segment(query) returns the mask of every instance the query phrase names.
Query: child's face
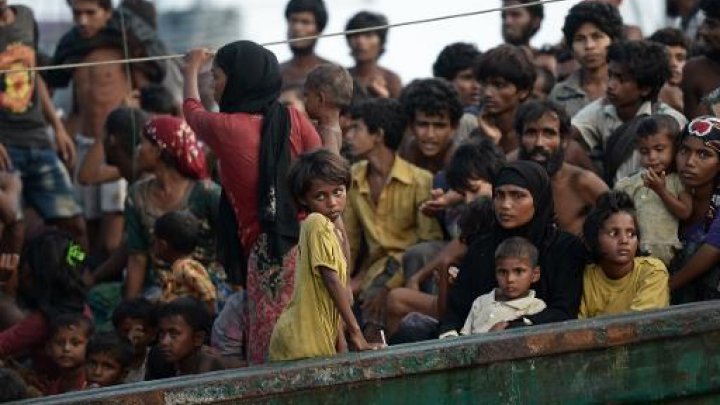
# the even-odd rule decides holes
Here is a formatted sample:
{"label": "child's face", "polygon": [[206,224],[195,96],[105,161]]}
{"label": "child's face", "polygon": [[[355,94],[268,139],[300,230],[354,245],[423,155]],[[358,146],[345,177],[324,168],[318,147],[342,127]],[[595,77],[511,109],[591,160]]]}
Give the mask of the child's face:
{"label": "child's face", "polygon": [[310,187],[301,201],[306,206],[310,212],[316,212],[325,216],[333,222],[341,216],[346,206],[346,189],[345,185],[332,184],[319,180],[312,180]]}
{"label": "child's face", "polygon": [[204,333],[194,331],[191,326],[187,323],[183,317],[179,315],[159,319],[159,348],[165,360],[172,363],[176,363],[188,357],[198,348],[202,346]]}
{"label": "child's face", "polygon": [[312,88],[305,86],[304,91],[304,107],[307,114],[311,119],[317,119],[320,114],[322,106],[322,98],[320,92]]}
{"label": "child's face", "polygon": [[539,267],[534,267],[528,258],[520,257],[507,257],[496,260],[496,278],[500,289],[504,298],[508,300],[525,297],[532,284],[539,280],[540,272]]}
{"label": "child's face", "polygon": [[85,362],[86,347],[88,342],[88,332],[86,328],[80,325],[71,325],[69,326],[60,328],[51,338],[48,344],[48,354],[53,359],[60,369],[73,369],[82,366]]}
{"label": "child's face", "polygon": [[[616,265],[624,265],[633,261],[638,247],[637,229],[633,218],[628,212],[619,212],[610,216],[603,224],[599,232],[598,238],[598,242],[601,260]],[[621,275],[608,275],[609,277],[614,278]]]}
{"label": "child's face", "polygon": [[649,94],[649,89],[639,87],[637,80],[632,75],[626,65],[611,61],[608,65],[608,75],[609,77],[606,94],[608,99],[616,109],[631,107],[636,106]]}
{"label": "child's face", "polygon": [[674,148],[670,137],[664,130],[659,133],[637,139],[637,149],[640,156],[640,162],[643,167],[656,173],[668,172],[672,164],[674,157]]}
{"label": "child's face", "polygon": [[102,387],[120,384],[125,376],[125,370],[119,361],[110,352],[91,353],[88,357],[86,367],[86,377],[88,385],[95,385]]}
{"label": "child's face", "polygon": [[117,332],[121,335],[127,337],[134,347],[137,352],[143,351],[156,339],[156,329],[147,325],[142,319],[134,318],[125,318],[119,323]]}

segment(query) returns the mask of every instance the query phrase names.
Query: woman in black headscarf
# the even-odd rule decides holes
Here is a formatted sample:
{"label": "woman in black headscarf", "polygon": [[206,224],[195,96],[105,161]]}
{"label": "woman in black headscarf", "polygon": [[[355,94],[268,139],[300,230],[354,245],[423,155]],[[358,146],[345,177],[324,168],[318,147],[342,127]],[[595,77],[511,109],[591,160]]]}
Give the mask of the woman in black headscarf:
{"label": "woman in black headscarf", "polygon": [[[582,270],[586,261],[586,250],[580,240],[571,234],[560,231],[554,221],[555,216],[551,184],[546,172],[540,165],[530,161],[515,161],[502,168],[494,184],[491,225],[488,230],[477,235],[469,241],[468,251],[461,265],[458,277],[448,294],[446,314],[441,320],[439,332],[441,336],[456,334],[462,327],[470,310],[474,299],[496,287],[494,254],[498,245],[507,238],[521,236],[532,242],[538,249],[540,254],[539,261],[541,272],[540,280],[532,286],[538,297],[546,302],[547,308],[538,314],[525,317],[535,324],[573,319],[577,316],[582,290]],[[520,321],[514,321],[499,328],[525,325]]]}
{"label": "woman in black headscarf", "polygon": [[216,328],[218,339],[244,353],[249,364],[266,362],[268,344],[275,322],[289,300],[293,289],[295,254],[299,228],[297,215],[285,179],[292,157],[321,146],[320,138],[311,123],[297,110],[283,106],[277,101],[282,83],[277,60],[274,54],[261,46],[249,41],[238,41],[223,46],[215,55],[212,71],[214,78],[214,97],[220,108],[220,113],[206,112],[200,101],[197,78],[200,67],[213,57],[209,51],[201,49],[192,50],[186,57],[184,114],[188,123],[216,154],[220,168],[220,179],[224,193],[220,222],[229,225],[223,237],[225,257],[235,255],[236,265],[231,264],[229,269],[247,268],[234,280],[245,287],[245,295],[236,297],[246,304],[228,306],[242,309],[238,316],[224,316],[220,314],[221,319],[233,319],[232,326]]}

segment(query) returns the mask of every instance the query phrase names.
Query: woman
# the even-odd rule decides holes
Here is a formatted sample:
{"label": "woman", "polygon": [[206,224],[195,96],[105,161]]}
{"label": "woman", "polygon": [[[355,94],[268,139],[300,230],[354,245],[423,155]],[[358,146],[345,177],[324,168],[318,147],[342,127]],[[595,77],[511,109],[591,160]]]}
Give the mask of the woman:
{"label": "woman", "polygon": [[[505,239],[516,236],[525,237],[537,247],[540,253],[539,261],[541,270],[540,280],[532,286],[539,298],[546,302],[548,308],[535,315],[525,317],[535,324],[563,321],[576,318],[582,291],[582,270],[586,262],[586,250],[580,240],[571,234],[560,231],[554,221],[554,206],[551,186],[546,171],[539,165],[530,161],[517,161],[507,165],[501,169],[494,184],[493,195],[492,224],[486,232],[478,234],[469,243],[467,253],[461,265],[457,279],[448,293],[446,313],[440,324],[440,336],[456,335],[463,326],[474,299],[496,287],[494,255],[497,246]],[[500,330],[510,327],[524,325],[523,320],[497,324],[493,330]]]}
{"label": "woman", "polygon": [[681,224],[680,237],[684,247],[676,256],[670,267],[670,283],[672,304],[676,304],[720,298],[718,287],[720,275],[720,223],[717,213],[720,202],[720,189],[718,185],[720,170],[720,119],[704,115],[693,120],[684,130],[676,158],[676,163],[681,180],[692,196],[692,213],[689,219]]}
{"label": "woman", "polygon": [[224,46],[216,53],[212,71],[215,81],[214,97],[220,108],[220,113],[207,112],[200,102],[197,79],[200,67],[211,58],[211,52],[201,49],[192,50],[186,57],[184,114],[189,124],[216,154],[220,167],[220,179],[231,209],[228,215],[236,218],[223,218],[223,222],[236,220],[243,257],[247,264],[245,287],[246,295],[235,299],[245,302],[233,331],[225,331],[224,336],[245,336],[243,344],[234,346],[246,354],[248,363],[255,364],[267,362],[269,340],[276,321],[289,300],[293,290],[296,249],[299,227],[296,211],[285,180],[291,158],[301,153],[321,146],[320,138],[310,122],[295,109],[283,106],[277,100],[280,93],[281,81],[277,59],[273,53],[250,41],[238,41]]}

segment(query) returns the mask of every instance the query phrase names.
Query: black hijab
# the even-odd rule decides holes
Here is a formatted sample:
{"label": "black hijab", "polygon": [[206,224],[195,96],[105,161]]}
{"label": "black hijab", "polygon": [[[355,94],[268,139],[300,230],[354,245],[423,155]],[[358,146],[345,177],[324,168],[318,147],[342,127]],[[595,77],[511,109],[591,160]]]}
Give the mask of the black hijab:
{"label": "black hijab", "polygon": [[281,262],[284,255],[297,241],[299,230],[296,211],[285,179],[290,165],[290,119],[288,109],[277,101],[280,94],[282,82],[277,59],[273,53],[252,41],[237,41],[221,47],[215,55],[215,63],[225,74],[227,78],[226,85],[219,103],[220,111],[224,113],[251,113],[263,115],[259,157],[258,206],[258,216],[263,231],[268,237],[269,259],[276,263]]}
{"label": "black hijab", "polygon": [[527,238],[540,250],[552,241],[557,231],[554,219],[555,215],[553,195],[550,180],[545,169],[535,162],[526,160],[518,160],[505,165],[500,171],[493,185],[494,190],[503,185],[514,185],[528,190],[533,197],[534,215],[530,222],[522,227],[514,229],[507,229],[500,227],[498,223],[494,220],[494,237],[497,244],[510,237],[519,236]]}

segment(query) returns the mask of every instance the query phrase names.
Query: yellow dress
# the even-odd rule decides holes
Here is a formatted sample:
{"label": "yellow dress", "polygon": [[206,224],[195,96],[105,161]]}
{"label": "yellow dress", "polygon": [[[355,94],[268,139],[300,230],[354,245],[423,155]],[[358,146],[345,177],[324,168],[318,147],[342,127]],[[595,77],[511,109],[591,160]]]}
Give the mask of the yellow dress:
{"label": "yellow dress", "polygon": [[662,261],[652,257],[635,257],[634,262],[634,270],[622,278],[615,280],[608,278],[598,264],[590,264],[586,266],[583,279],[583,293],[580,308],[579,318],[589,318],[604,315],[663,308],[669,306],[669,296],[668,273]]}
{"label": "yellow dress", "polygon": [[299,256],[295,276],[295,284],[291,301],[279,318],[272,333],[269,349],[269,357],[271,361],[290,360],[303,358],[333,356],[336,352],[335,346],[339,331],[340,314],[323,282],[319,267],[323,267],[336,271],[343,285],[347,285],[347,265],[339,239],[336,235],[334,224],[326,217],[317,213],[312,213],[302,222],[298,246]]}

